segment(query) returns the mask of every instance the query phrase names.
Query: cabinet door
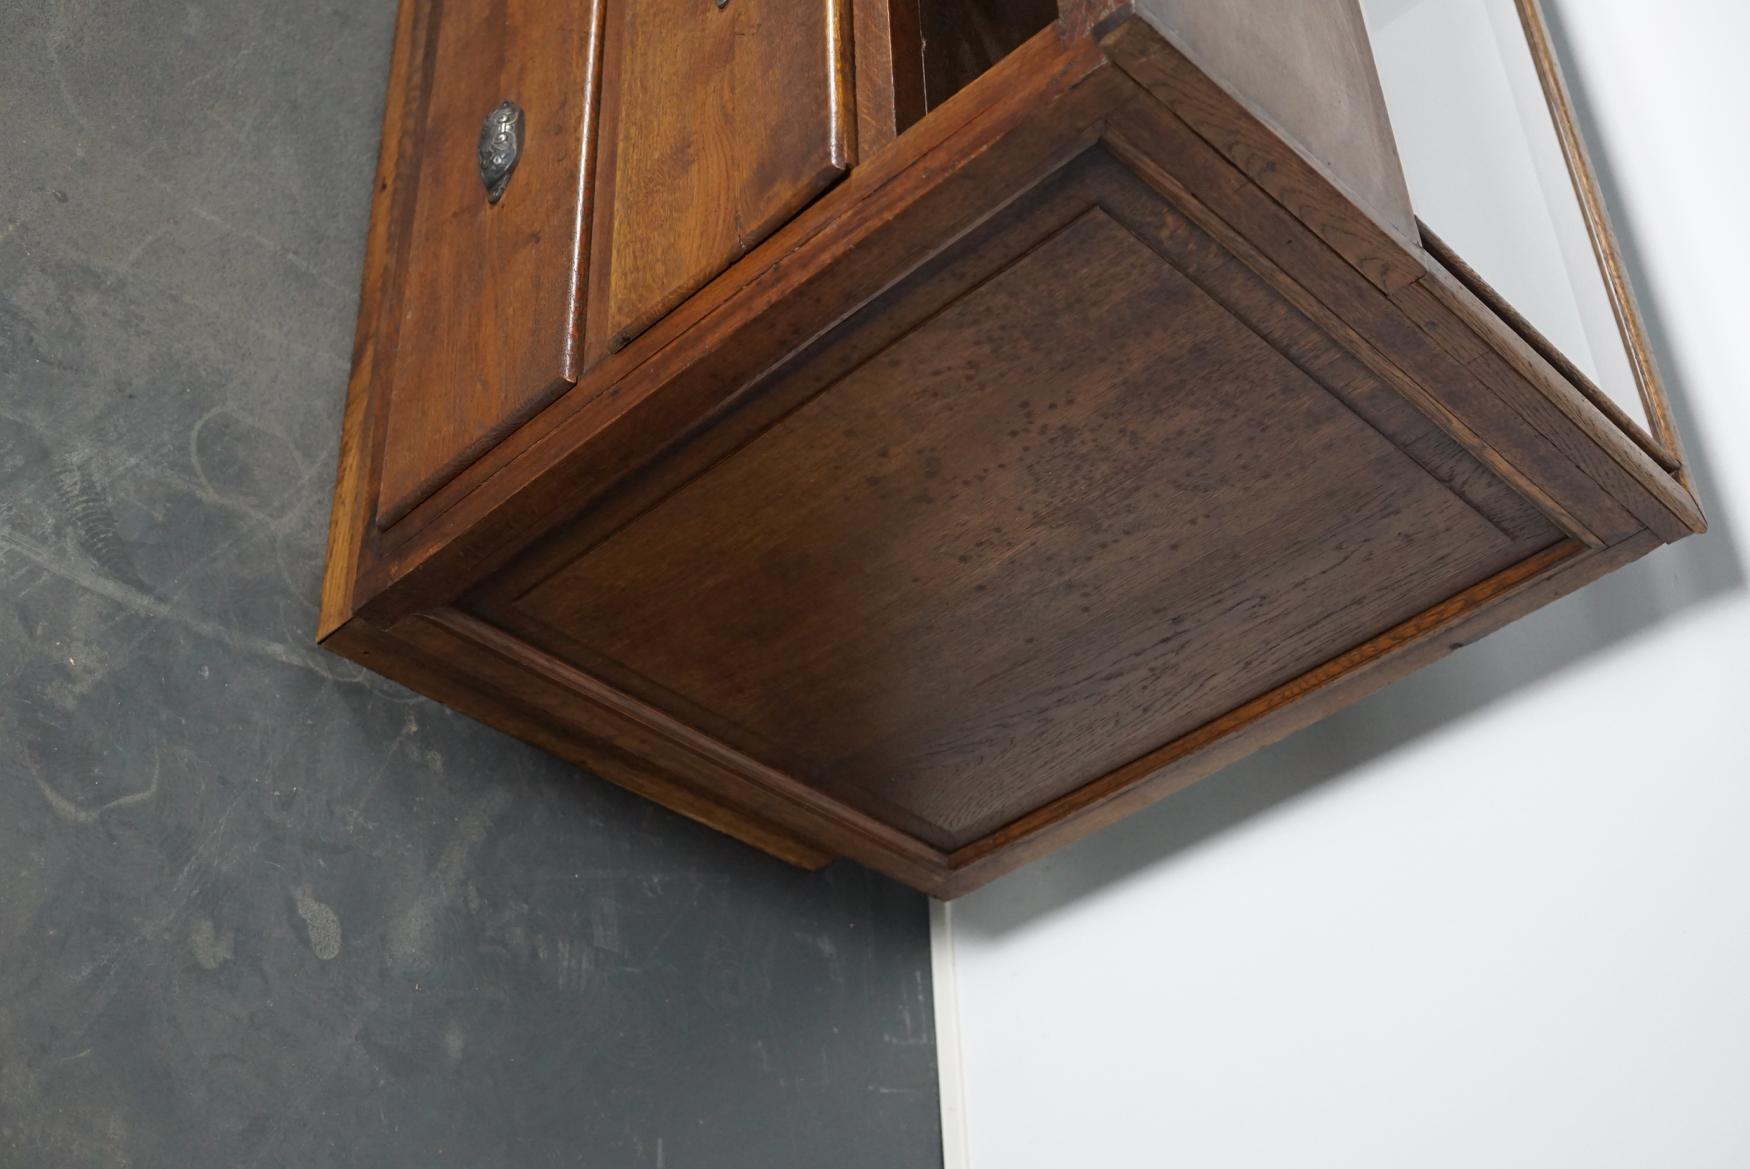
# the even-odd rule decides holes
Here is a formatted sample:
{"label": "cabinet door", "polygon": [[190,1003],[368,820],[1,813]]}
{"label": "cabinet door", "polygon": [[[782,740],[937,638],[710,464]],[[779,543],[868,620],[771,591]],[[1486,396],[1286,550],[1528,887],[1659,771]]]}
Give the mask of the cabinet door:
{"label": "cabinet door", "polygon": [[[603,0],[403,0],[428,5],[427,39],[414,85],[425,97],[403,156],[417,158],[417,186],[395,255],[400,275],[400,319],[389,366],[390,402],[378,513],[380,527],[392,525],[451,476],[576,380],[581,275],[586,249],[589,157]],[[495,202],[482,175],[481,138],[488,117],[506,101],[516,106],[517,161]]]}
{"label": "cabinet door", "polygon": [[601,164],[587,331],[591,358],[624,345],[777,228],[841,176],[849,165],[850,60],[845,0],[609,0],[604,53]]}

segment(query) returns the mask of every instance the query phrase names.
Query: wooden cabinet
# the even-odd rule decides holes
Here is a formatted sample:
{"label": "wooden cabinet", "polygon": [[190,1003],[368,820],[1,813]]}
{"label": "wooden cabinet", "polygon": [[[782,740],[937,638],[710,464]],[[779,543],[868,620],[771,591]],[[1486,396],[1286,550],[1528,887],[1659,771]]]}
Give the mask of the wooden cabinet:
{"label": "wooden cabinet", "polygon": [[[1441,21],[1503,20],[1498,0],[1168,0],[998,4],[992,0],[404,1],[397,39],[324,598],[324,645],[797,865],[850,857],[938,896],[954,896],[1185,784],[1704,524],[1535,0],[1505,1],[1519,40],[1464,40]],[[1458,135],[1440,155],[1439,70],[1414,58],[1498,44],[1497,137]],[[1522,217],[1557,238],[1499,249],[1440,179],[1486,166],[1555,201]]]}

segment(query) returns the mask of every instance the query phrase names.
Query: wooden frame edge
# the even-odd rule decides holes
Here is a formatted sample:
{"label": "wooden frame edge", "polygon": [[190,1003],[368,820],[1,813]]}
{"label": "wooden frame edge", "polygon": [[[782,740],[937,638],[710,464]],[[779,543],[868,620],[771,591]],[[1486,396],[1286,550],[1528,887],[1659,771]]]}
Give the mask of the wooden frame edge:
{"label": "wooden frame edge", "polygon": [[[1101,44],[1116,63],[1173,118],[1372,285],[1416,328],[1422,328],[1401,303],[1446,270],[1418,244],[1400,238],[1357,207],[1351,213],[1333,218],[1317,210],[1345,197],[1341,185],[1311,164],[1277,169],[1252,159],[1245,145],[1261,133],[1274,133],[1252,111],[1207,76],[1146,18],[1129,13],[1102,26]],[[1705,529],[1705,520],[1691,490],[1657,463],[1631,434],[1624,431],[1477,299],[1460,286],[1457,295],[1465,311],[1457,310],[1446,288],[1428,290],[1469,326],[1509,368],[1507,383],[1496,377],[1480,378],[1500,398],[1503,383],[1513,392],[1501,399],[1555,447],[1561,445],[1526,413],[1557,411],[1608,459],[1587,474],[1598,490],[1670,542]],[[1597,547],[1610,543],[1575,525],[1571,507],[1548,508],[1548,494],[1534,500],[1564,528]],[[1467,374],[1480,377],[1476,363],[1454,355]],[[1464,444],[1476,451],[1475,436]]]}
{"label": "wooden frame edge", "polygon": [[1429,255],[1429,277],[1418,284],[1444,310],[1466,324],[1486,346],[1486,353],[1468,364],[1473,373],[1489,368],[1526,397],[1527,405],[1548,413],[1551,409],[1584,434],[1611,461],[1592,474],[1602,488],[1668,543],[1706,531],[1707,522],[1692,492],[1604,410],[1470,287],[1463,276],[1449,270],[1443,261]]}
{"label": "wooden frame edge", "polygon": [[437,701],[539,747],[594,774],[799,867],[816,869],[844,855],[923,891],[937,887],[948,869],[947,855],[768,766],[461,610],[441,609],[412,616],[386,632],[358,618],[344,625],[324,646]]}
{"label": "wooden frame edge", "polygon": [[1032,813],[949,857],[953,870],[937,897],[959,897],[1034,859],[1087,836],[1129,814],[1195,784],[1248,755],[1330,715],[1519,618],[1643,556],[1663,544],[1653,533],[1644,532],[1612,547],[1592,550],[1572,541],[1561,542],[1423,612],[1325,664]]}
{"label": "wooden frame edge", "polygon": [[1271,197],[1370,282],[1387,293],[1421,276],[1415,258],[1416,242],[1382,219],[1325,165],[1308,155],[1296,140],[1206,72],[1142,11],[1127,5],[1101,22],[1094,33],[1103,51],[1139,87],[1149,93],[1244,176]]}
{"label": "wooden frame edge", "polygon": [[1355,360],[1408,401],[1458,445],[1519,494],[1560,529],[1590,546],[1603,546],[1606,542],[1544,486],[1478,433],[1391,356],[1383,352],[1292,275],[1258,249],[1183,182],[1157,165],[1148,150],[1132,142],[1122,119],[1115,119],[1102,141],[1113,154],[1172,205],[1272,287],[1296,311],[1303,314]]}
{"label": "wooden frame edge", "polygon": [[374,335],[388,272],[380,260],[387,252],[391,216],[397,188],[395,177],[415,46],[424,39],[414,35],[418,5],[412,0],[402,0],[398,6],[373,187],[365,251],[328,528],[316,640],[323,643],[348,622],[354,611],[353,595],[369,523],[369,452],[363,449],[369,403]]}
{"label": "wooden frame edge", "polygon": [[324,648],[502,732],[529,743],[581,769],[794,866],[814,872],[837,859],[837,853],[819,847],[777,825],[696,791],[556,722],[540,718],[476,680],[458,677],[452,661],[441,660],[400,634],[384,631],[356,618],[335,629],[323,642]]}
{"label": "wooden frame edge", "polygon": [[1692,498],[1696,493],[1680,431],[1675,422],[1664,384],[1610,214],[1550,31],[1542,0],[1514,0],[1593,247],[1600,265],[1613,309],[1635,373],[1638,390],[1651,423],[1652,437],[1678,464],[1675,475]]}
{"label": "wooden frame edge", "polygon": [[[651,425],[649,413],[668,406],[658,399],[708,397],[713,406],[729,399],[776,361],[912,269],[871,243],[907,214],[945,215],[966,186],[991,168],[1025,168],[1042,155],[1047,163],[1109,109],[1114,92],[1098,82],[1123,80],[1091,42],[1059,43],[1058,31],[1049,27],[995,67],[1025,79],[1024,92],[985,91],[981,100],[968,100],[979,86],[971,86],[912,128],[912,148],[885,150],[814,202],[799,216],[621,351],[600,361],[571,389],[513,433],[493,453],[460,473],[382,538],[381,553],[362,566],[356,610],[385,628],[408,614],[446,603],[540,534],[506,516],[563,478],[580,504],[636,468],[600,454],[600,447],[616,435]],[[829,260],[854,248],[871,257],[866,264],[898,269],[803,335],[774,337],[780,327],[797,330],[793,322],[749,324],[735,313],[775,298],[774,287],[811,286]],[[702,356],[720,353],[744,333],[776,349],[745,375],[699,364]],[[865,216],[846,215],[847,207],[865,202],[882,209]],[[963,235],[996,208],[986,208],[956,230]],[[933,154],[944,158],[941,167],[907,166]],[[599,456],[586,462],[577,456],[588,446]],[[1033,116],[1046,108],[1058,111],[1052,120]]]}
{"label": "wooden frame edge", "polygon": [[[327,541],[317,638],[322,643],[353,618],[359,607],[357,587],[377,542],[375,515],[383,412],[386,404],[376,392],[385,351],[393,351],[400,294],[399,265],[392,262],[402,249],[420,168],[413,140],[423,122],[430,89],[439,5],[421,0],[399,0],[367,236]],[[411,173],[401,173],[408,159]]]}
{"label": "wooden frame edge", "polygon": [[1503,297],[1428,224],[1417,220],[1426,253],[1486,306],[1496,318],[1541,356],[1665,470],[1673,473],[1681,469],[1680,462],[1607,395],[1532,323]]}

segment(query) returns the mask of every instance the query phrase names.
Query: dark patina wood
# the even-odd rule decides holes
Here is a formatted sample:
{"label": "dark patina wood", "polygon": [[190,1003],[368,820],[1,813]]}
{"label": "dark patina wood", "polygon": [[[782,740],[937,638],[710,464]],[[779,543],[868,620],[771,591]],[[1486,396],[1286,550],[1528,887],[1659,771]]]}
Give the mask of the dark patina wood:
{"label": "dark patina wood", "polygon": [[[394,410],[405,372],[436,360],[409,326],[428,125],[448,83],[424,2],[406,0],[398,42],[324,600],[324,644],[400,681],[800,866],[848,856],[939,896],[954,896],[1184,785],[1660,545],[1704,528],[1675,443],[1637,433],[1450,257],[1425,249],[1403,186],[1353,3],[1319,0],[1329,19],[1260,55],[1246,49],[1298,26],[1257,19],[1256,5],[1076,2],[1024,41],[1027,12],[975,4],[730,0],[723,10],[607,9],[600,158],[552,221],[589,204],[596,242],[550,270],[573,298],[586,273],[582,352],[533,414],[505,409],[506,382],[464,405],[497,427],[487,447],[456,454],[450,423]],[[930,28],[977,40],[957,63],[931,65]],[[689,112],[686,93],[734,91],[735,111]],[[767,79],[771,101],[753,102],[742,73]],[[422,464],[416,491],[388,466]]]}

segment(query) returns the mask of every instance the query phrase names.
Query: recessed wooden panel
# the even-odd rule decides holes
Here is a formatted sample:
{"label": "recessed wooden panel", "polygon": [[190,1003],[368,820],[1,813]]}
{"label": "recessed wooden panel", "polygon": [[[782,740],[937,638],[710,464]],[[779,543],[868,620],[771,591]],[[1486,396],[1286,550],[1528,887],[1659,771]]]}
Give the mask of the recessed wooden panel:
{"label": "recessed wooden panel", "polygon": [[603,148],[588,336],[591,356],[620,347],[772,232],[844,172],[849,163],[852,108],[848,0],[638,0],[609,5],[604,63]]}
{"label": "recessed wooden panel", "polygon": [[[1512,536],[1423,467],[1105,209],[1094,206],[739,450],[534,588],[517,608],[555,635],[548,646],[773,766],[946,850],[962,846],[1207,722],[1518,560],[1555,536],[1540,521]],[[1201,238],[1201,264],[1216,269],[1233,261]],[[1090,181],[1114,163],[1086,161]]]}
{"label": "recessed wooden panel", "polygon": [[[428,49],[429,96],[418,137],[418,188],[403,247],[404,280],[398,343],[390,368],[391,397],[379,511],[380,526],[392,524],[459,469],[576,379],[575,358],[586,220],[588,153],[602,0],[447,0],[438,9],[434,44]],[[494,108],[507,99],[524,109],[526,143],[501,200],[491,204],[479,173],[476,152],[483,121]]]}

